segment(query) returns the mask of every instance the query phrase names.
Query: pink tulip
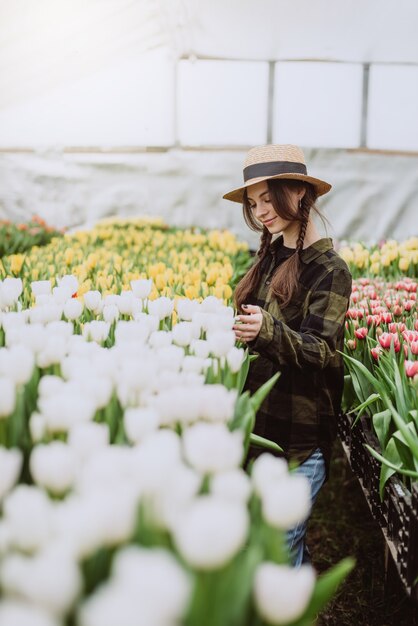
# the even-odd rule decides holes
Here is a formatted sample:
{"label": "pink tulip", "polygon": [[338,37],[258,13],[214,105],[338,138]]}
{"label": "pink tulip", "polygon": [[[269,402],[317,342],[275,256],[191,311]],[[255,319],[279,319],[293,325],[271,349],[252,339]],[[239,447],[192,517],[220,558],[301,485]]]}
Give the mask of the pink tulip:
{"label": "pink tulip", "polygon": [[382,352],[382,348],[380,346],[376,346],[376,347],[371,349],[371,354],[376,361],[378,361],[379,357]]}
{"label": "pink tulip", "polygon": [[368,333],[368,329],[366,327],[362,327],[355,330],[355,334],[354,332],[356,338],[362,340],[366,337]]}
{"label": "pink tulip", "polygon": [[405,363],[405,371],[407,376],[413,378],[417,373],[418,375],[418,361],[412,361],[406,360]]}
{"label": "pink tulip", "polygon": [[399,352],[400,348],[400,343],[398,335],[394,333],[381,333],[383,334],[379,336],[379,342],[382,347],[386,349],[389,349],[393,341],[395,352]]}

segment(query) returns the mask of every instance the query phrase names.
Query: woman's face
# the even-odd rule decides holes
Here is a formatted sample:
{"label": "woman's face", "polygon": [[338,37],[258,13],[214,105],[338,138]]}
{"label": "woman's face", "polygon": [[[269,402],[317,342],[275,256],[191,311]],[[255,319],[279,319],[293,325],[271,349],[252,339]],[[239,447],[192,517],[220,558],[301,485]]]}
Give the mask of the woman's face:
{"label": "woman's face", "polygon": [[[268,229],[271,234],[275,234],[294,229],[298,232],[299,226],[298,221],[285,220],[276,213],[272,204],[267,181],[263,181],[249,186],[247,192],[248,203],[254,217]],[[304,192],[295,190],[288,187],[287,190],[289,194],[290,201],[295,213],[297,213],[299,201]]]}

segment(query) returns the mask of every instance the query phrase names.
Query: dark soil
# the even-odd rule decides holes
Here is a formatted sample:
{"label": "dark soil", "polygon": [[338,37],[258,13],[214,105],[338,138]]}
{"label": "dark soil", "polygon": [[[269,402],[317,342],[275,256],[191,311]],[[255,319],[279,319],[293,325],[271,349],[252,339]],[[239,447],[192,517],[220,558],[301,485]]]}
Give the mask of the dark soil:
{"label": "dark soil", "polygon": [[415,626],[418,622],[418,605],[414,605],[405,595],[390,557],[387,575],[385,568],[385,541],[381,530],[371,516],[368,506],[358,481],[349,466],[340,443],[336,441],[330,475],[330,479],[321,491],[313,511],[309,525],[307,543],[312,555],[313,564],[319,573],[326,570],[344,557],[353,556],[356,560],[356,567],[341,587],[337,595],[318,618],[317,626]]}

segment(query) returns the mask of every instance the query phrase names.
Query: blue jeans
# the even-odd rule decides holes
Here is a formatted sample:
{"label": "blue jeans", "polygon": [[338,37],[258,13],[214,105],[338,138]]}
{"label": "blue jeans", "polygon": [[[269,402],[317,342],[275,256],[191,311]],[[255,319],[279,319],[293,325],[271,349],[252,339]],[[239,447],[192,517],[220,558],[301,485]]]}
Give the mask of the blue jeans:
{"label": "blue jeans", "polygon": [[[308,479],[311,487],[311,502],[313,506],[320,489],[325,481],[326,472],[324,459],[321,451],[318,447],[310,457],[294,470],[294,473],[305,475]],[[287,537],[289,548],[292,554],[293,565],[298,567],[303,563],[310,562],[309,552],[305,544],[305,538],[308,520],[300,523],[295,527],[287,532]]]}

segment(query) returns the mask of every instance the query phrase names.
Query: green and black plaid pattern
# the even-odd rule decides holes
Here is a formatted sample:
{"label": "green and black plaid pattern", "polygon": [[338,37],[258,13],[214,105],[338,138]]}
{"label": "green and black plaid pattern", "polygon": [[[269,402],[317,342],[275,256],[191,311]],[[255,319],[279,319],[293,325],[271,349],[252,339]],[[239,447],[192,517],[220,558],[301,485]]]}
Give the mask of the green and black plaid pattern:
{"label": "green and black plaid pattern", "polygon": [[[322,238],[301,252],[303,268],[300,276],[299,287],[288,307],[280,308],[270,289],[271,278],[279,264],[291,254],[292,250],[283,246],[283,237],[278,237],[270,248],[270,254],[266,257],[259,287],[247,304],[259,305],[264,310],[261,330],[255,341],[249,343],[250,350],[260,356],[251,364],[246,386],[252,393],[279,370],[281,376],[258,412],[255,432],[276,442],[284,449],[287,457],[302,462],[318,447],[322,449],[328,469],[332,443],[336,433],[336,416],[340,408],[343,387],[344,373],[342,357],[336,352],[343,349],[344,324],[350,296],[352,279],[348,267],[335,251],[330,238]],[[251,457],[260,451],[251,450]]]}

